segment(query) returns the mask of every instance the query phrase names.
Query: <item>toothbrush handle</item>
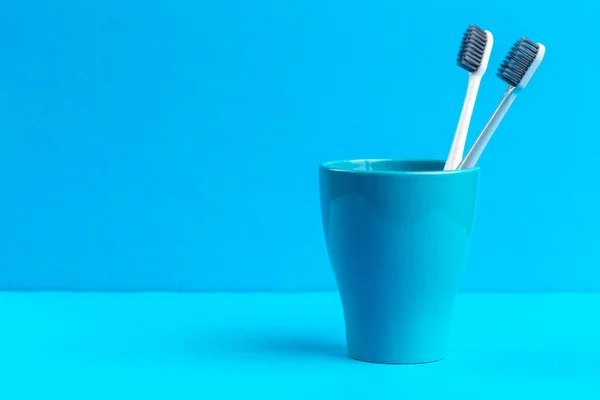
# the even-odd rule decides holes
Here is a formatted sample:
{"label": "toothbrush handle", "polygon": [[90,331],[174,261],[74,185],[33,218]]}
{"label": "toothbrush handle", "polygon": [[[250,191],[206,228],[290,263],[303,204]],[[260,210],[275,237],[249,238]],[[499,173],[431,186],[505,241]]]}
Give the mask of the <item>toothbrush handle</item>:
{"label": "toothbrush handle", "polygon": [[477,163],[483,151],[500,123],[515,99],[516,99],[517,94],[514,89],[507,92],[498,106],[490,119],[478,137],[465,158],[457,169],[473,168]]}
{"label": "toothbrush handle", "polygon": [[466,94],[458,124],[447,160],[444,167],[444,170],[453,170],[457,168],[463,158],[465,143],[475,103],[481,80],[481,76],[470,75]]}

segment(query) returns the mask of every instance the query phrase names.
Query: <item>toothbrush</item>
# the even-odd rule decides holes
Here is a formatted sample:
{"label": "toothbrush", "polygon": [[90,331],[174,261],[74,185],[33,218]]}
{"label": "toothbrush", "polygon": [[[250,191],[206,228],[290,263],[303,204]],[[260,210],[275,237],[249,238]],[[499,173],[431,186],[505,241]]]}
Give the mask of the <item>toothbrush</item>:
{"label": "toothbrush", "polygon": [[443,170],[453,170],[457,168],[463,158],[464,148],[472,114],[481,80],[486,71],[493,45],[493,35],[488,31],[484,31],[472,23],[463,36],[462,42],[457,59],[457,64],[462,68],[469,72],[469,77],[466,95],[458,124],[447,160]]}
{"label": "toothbrush", "polygon": [[524,37],[515,43],[503,62],[498,69],[497,76],[508,84],[504,96],[465,158],[459,166],[459,169],[471,168],[475,166],[478,160],[493,134],[513,102],[517,96],[526,86],[542,61],[545,54],[545,46],[540,43],[535,43]]}

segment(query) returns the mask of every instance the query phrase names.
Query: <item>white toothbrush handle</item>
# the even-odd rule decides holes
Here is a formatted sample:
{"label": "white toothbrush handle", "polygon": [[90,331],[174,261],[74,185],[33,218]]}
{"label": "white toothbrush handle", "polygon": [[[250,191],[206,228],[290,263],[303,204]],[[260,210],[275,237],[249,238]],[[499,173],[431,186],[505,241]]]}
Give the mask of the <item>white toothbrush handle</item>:
{"label": "white toothbrush handle", "polygon": [[507,92],[498,106],[490,119],[478,137],[465,158],[457,169],[473,168],[477,163],[483,151],[500,123],[515,99],[516,99],[517,95],[515,88],[511,88]]}
{"label": "white toothbrush handle", "polygon": [[462,160],[468,131],[475,103],[481,80],[481,76],[477,74],[470,74],[468,84],[467,91],[457,128],[455,133],[447,160],[444,167],[444,170],[452,170],[456,169]]}

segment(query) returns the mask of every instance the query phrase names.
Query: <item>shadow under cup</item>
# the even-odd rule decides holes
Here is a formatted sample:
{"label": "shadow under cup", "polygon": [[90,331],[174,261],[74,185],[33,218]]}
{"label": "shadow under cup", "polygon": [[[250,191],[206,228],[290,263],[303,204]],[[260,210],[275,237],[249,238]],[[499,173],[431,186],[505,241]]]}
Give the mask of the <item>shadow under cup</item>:
{"label": "shadow under cup", "polygon": [[478,188],[478,168],[455,171],[443,171],[444,161],[353,160],[329,162],[320,166],[320,192],[323,225],[328,252],[343,306],[349,357],[359,360],[380,363],[420,363],[444,359],[454,300],[469,253]]}

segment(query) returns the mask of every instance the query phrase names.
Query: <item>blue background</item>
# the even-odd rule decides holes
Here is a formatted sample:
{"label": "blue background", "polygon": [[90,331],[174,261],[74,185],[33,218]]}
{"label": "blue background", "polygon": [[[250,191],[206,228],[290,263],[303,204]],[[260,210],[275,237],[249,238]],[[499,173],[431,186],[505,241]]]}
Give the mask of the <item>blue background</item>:
{"label": "blue background", "polygon": [[[583,0],[572,0],[557,7],[541,0],[522,2],[491,1],[458,5],[439,0],[430,2],[312,0],[132,1],[102,0],[3,0],[0,11],[0,289],[315,291],[335,289],[322,237],[318,199],[317,164],[330,159],[394,157],[405,158],[444,158],[447,154],[463,100],[468,74],[454,64],[462,33],[471,22],[492,31],[496,38],[489,71],[493,72],[515,40],[524,35],[547,44],[547,56],[530,85],[510,111],[481,160],[482,176],[476,233],[463,290],[480,291],[600,291],[598,155],[600,143],[595,105],[600,85],[597,75],[600,60],[590,41],[599,35],[597,6]],[[483,82],[472,123],[471,141],[503,95],[504,84],[490,72]]]}

